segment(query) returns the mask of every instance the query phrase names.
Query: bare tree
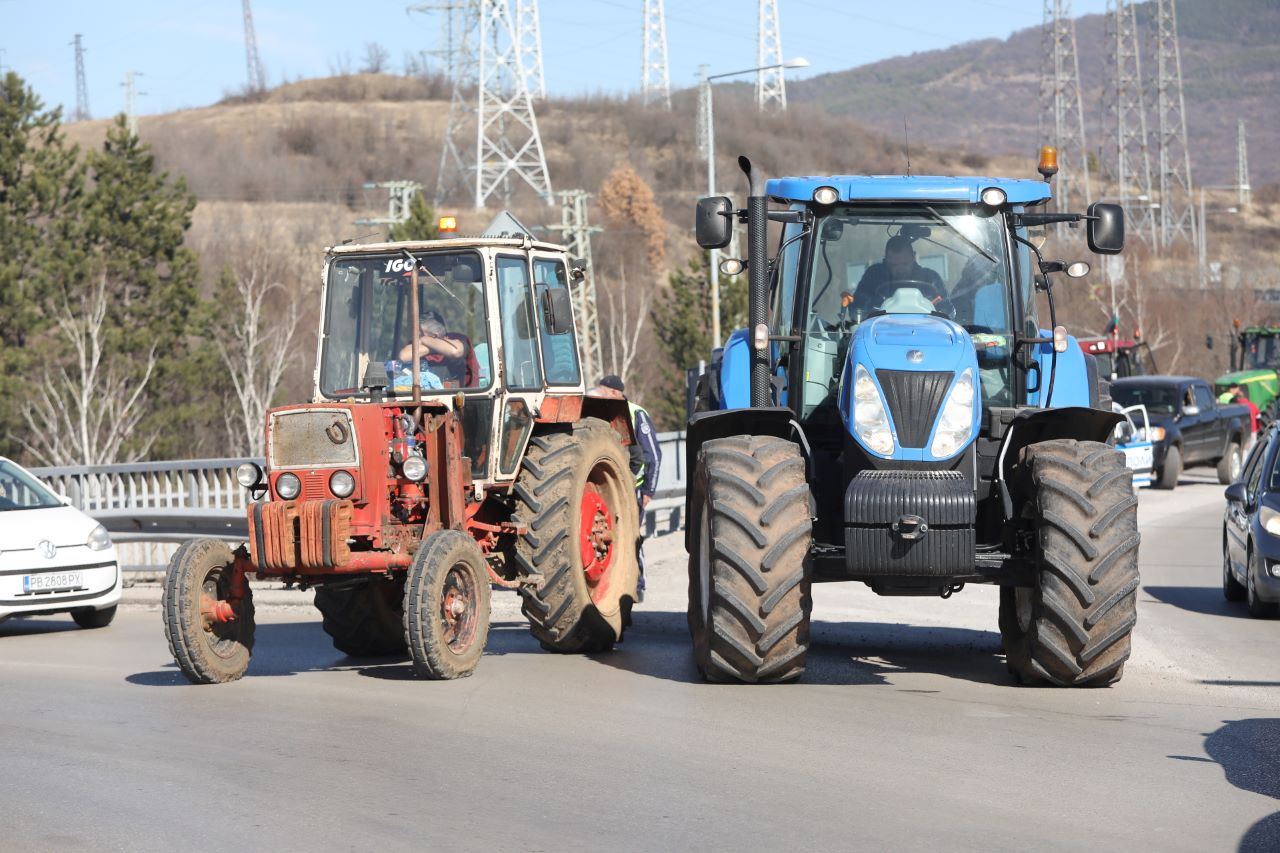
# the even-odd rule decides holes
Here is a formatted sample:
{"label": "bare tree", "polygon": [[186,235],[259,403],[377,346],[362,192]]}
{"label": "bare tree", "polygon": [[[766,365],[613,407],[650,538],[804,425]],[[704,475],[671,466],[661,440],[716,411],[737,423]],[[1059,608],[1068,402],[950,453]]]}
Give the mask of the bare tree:
{"label": "bare tree", "polygon": [[[15,436],[16,441],[45,465],[65,465],[71,459],[82,465],[97,465],[142,459],[154,440],[154,435],[139,441],[133,433],[146,411],[146,392],[158,362],[154,344],[145,355],[130,355],[109,350],[103,334],[111,300],[105,272],[92,277],[87,287],[78,291],[78,304],[72,304],[65,292],[55,320],[58,337],[65,343],[71,356],[61,365],[44,368],[44,386],[49,392],[34,395],[22,406],[22,416],[29,430],[28,436]],[[130,438],[134,439],[126,459],[119,458],[123,445]]]}
{"label": "bare tree", "polygon": [[225,309],[215,340],[215,345],[235,394],[236,406],[225,406],[224,416],[231,447],[245,447],[250,455],[261,455],[264,451],[263,421],[287,368],[302,312],[299,290],[281,279],[294,264],[277,244],[264,236],[250,242],[231,258],[219,284],[220,303]]}
{"label": "bare tree", "polygon": [[384,72],[390,59],[390,53],[386,48],[375,42],[367,42],[365,46],[363,67],[361,69],[362,73],[377,74]]}
{"label": "bare tree", "polygon": [[647,321],[653,291],[649,288],[628,288],[625,265],[620,267],[616,282],[597,288],[604,295],[608,321],[602,324],[607,352],[604,372],[626,377],[631,375],[631,367],[640,350],[641,335]]}

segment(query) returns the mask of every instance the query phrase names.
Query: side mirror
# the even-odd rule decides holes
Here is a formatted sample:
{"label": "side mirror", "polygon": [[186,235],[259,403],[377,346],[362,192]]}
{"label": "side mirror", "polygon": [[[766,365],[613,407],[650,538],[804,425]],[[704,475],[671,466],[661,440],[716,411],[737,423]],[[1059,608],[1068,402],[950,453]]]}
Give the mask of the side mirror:
{"label": "side mirror", "polygon": [[1185,416],[1195,416],[1200,414],[1200,408],[1195,405],[1184,406],[1182,413]]}
{"label": "side mirror", "polygon": [[1243,481],[1236,481],[1226,488],[1224,494],[1228,503],[1238,504],[1242,505],[1246,503],[1247,499],[1246,487]]}
{"label": "side mirror", "polygon": [[1096,202],[1087,209],[1087,241],[1090,251],[1099,254],[1117,254],[1123,250],[1125,234],[1123,210],[1120,205]]}
{"label": "side mirror", "polygon": [[702,249],[720,249],[728,246],[732,239],[735,214],[731,200],[727,197],[710,197],[700,199],[697,204],[695,224],[696,241]]}
{"label": "side mirror", "polygon": [[1132,425],[1127,421],[1121,421],[1115,428],[1116,443],[1123,444],[1129,443],[1134,437],[1135,431]]}
{"label": "side mirror", "polygon": [[563,287],[544,287],[541,298],[544,321],[544,327],[549,335],[562,335],[573,331],[573,323],[570,294],[568,289]]}

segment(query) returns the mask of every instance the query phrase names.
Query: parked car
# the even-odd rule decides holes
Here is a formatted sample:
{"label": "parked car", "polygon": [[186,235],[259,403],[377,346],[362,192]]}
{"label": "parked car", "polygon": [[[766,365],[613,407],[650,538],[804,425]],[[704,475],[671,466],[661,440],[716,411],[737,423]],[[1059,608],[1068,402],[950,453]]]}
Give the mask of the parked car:
{"label": "parked car", "polygon": [[69,612],[77,625],[86,628],[103,628],[112,622],[122,591],[121,574],[114,545],[104,527],[55,493],[17,463],[0,456],[0,622],[12,616]]}
{"label": "parked car", "polygon": [[1125,454],[1126,467],[1133,471],[1133,489],[1135,493],[1140,488],[1152,485],[1153,459],[1153,444],[1149,437],[1151,430],[1149,419],[1145,406],[1141,405],[1122,407],[1113,401],[1113,411],[1124,416],[1125,420],[1117,424],[1114,430],[1115,447]]}
{"label": "parked car", "polygon": [[1138,405],[1145,405],[1150,422],[1150,439],[1153,445],[1154,483],[1156,488],[1173,489],[1184,468],[1203,465],[1216,466],[1219,482],[1225,485],[1232,483],[1239,474],[1244,447],[1250,434],[1250,416],[1248,408],[1239,404],[1218,404],[1207,380],[1181,376],[1146,376],[1117,379],[1111,385],[1112,400],[1127,408]]}
{"label": "parked car", "polygon": [[1261,436],[1247,459],[1240,478],[1227,488],[1223,530],[1223,595],[1229,601],[1246,601],[1249,615],[1258,618],[1275,618],[1280,612],[1280,425],[1273,425]]}

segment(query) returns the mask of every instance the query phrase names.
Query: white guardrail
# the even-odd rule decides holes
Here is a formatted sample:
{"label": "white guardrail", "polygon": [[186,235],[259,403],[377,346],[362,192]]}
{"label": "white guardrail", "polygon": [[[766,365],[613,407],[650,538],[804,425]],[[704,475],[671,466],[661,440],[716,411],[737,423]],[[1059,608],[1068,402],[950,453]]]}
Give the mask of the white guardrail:
{"label": "white guardrail", "polygon": [[[235,468],[247,461],[262,463],[261,459],[245,457],[88,466],[32,468],[31,472],[105,526],[116,543],[124,572],[161,573],[178,544],[191,538],[212,537],[236,541],[247,537],[247,492],[235,479]],[[657,435],[663,458],[656,495],[645,517],[646,536],[659,536],[682,529],[685,485],[684,432],[670,432]]]}

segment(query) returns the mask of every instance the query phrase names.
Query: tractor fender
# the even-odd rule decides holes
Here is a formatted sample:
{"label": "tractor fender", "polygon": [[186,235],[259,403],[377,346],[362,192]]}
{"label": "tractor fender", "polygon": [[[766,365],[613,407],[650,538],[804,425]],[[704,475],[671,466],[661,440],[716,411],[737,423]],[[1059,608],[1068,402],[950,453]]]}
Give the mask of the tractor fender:
{"label": "tractor fender", "polygon": [[1071,439],[1106,443],[1116,425],[1125,418],[1122,414],[1081,406],[1071,406],[1062,408],[1042,409],[1024,409],[1014,417],[1005,433],[998,456],[1001,478],[1007,482],[1025,447],[1045,441],[1057,439]]}
{"label": "tractor fender", "polygon": [[[810,463],[809,445],[801,427],[794,419],[796,415],[787,407],[763,407],[759,408],[738,408],[696,413],[688,420],[685,442],[685,465],[686,477],[690,483],[694,475],[701,446],[709,440],[740,435],[770,435],[798,442],[805,456],[807,467]],[[690,502],[693,489],[686,488],[685,519],[692,519]],[[691,524],[685,524],[685,548],[690,546]]]}

